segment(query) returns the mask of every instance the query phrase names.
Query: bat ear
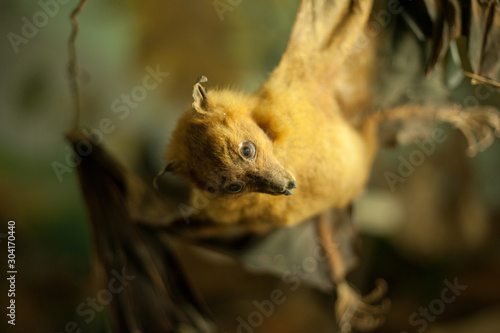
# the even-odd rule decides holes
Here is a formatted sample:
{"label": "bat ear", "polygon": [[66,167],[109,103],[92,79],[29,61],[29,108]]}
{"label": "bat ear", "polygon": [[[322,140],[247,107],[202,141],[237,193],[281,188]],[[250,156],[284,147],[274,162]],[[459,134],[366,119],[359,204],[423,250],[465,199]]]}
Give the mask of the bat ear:
{"label": "bat ear", "polygon": [[159,178],[167,172],[171,172],[175,170],[176,166],[176,162],[175,160],[171,160],[161,169],[155,177],[153,183],[154,188],[157,189],[158,189],[158,183],[157,185],[158,178]]}
{"label": "bat ear", "polygon": [[193,88],[193,97],[194,101],[192,105],[195,110],[200,113],[206,113],[209,99],[208,101],[208,95],[206,89],[200,84],[209,80],[204,76],[200,76],[197,81]]}

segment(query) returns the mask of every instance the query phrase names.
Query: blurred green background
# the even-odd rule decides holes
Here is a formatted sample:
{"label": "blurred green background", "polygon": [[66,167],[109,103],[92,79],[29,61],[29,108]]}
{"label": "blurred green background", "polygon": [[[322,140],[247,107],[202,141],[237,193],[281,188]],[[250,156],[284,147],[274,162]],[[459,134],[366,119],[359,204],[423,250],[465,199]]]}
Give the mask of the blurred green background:
{"label": "blurred green background", "polygon": [[[78,2],[4,0],[0,5],[0,27],[2,38],[0,45],[0,237],[4,237],[9,219],[16,221],[17,290],[17,326],[8,328],[4,316],[0,327],[18,332],[62,332],[69,321],[76,321],[83,332],[107,332],[109,327],[103,311],[87,324],[75,309],[96,291],[91,268],[91,241],[85,209],[74,169],[59,175],[54,170],[54,163],[66,164],[69,147],[63,136],[70,128],[74,116],[67,78],[67,41],[70,31],[69,13]],[[177,117],[191,104],[191,87],[199,75],[209,77],[208,88],[229,86],[251,92],[264,82],[283,52],[299,1],[271,0],[244,0],[219,16],[212,1],[131,1],[103,0],[89,2],[79,17],[81,29],[77,42],[82,94],[82,125],[96,129],[103,118],[110,118],[116,128],[104,136],[105,145],[117,158],[149,182],[162,164],[162,154]],[[350,277],[362,292],[372,290],[374,279],[381,277],[387,280],[393,307],[386,324],[376,332],[415,332],[422,326],[409,323],[410,315],[441,295],[444,279],[456,279],[469,288],[425,327],[427,332],[500,332],[500,144],[498,140],[485,152],[472,159],[465,156],[465,141],[461,134],[444,125],[448,138],[402,183],[397,184],[392,192],[386,180],[386,171],[397,173],[401,155],[406,160],[418,145],[380,151],[369,186],[355,207],[356,222],[363,237],[363,254],[360,265]],[[252,300],[263,300],[283,281],[270,275],[249,273],[237,263],[225,257],[177,244],[191,279],[211,309],[221,332],[236,332],[238,315],[244,317],[255,310]],[[392,65],[384,79],[389,100],[452,100],[460,103],[479,92],[462,77],[453,82],[450,68],[440,69],[427,81],[422,73],[423,55],[417,50],[421,44],[409,35],[398,35],[397,55],[385,55]],[[305,286],[287,294],[287,301],[254,332],[332,332],[334,325],[333,298]],[[124,115],[113,111],[113,103],[142,83],[149,66],[170,74]],[[40,25],[20,43],[13,46],[10,32],[23,37],[26,21],[32,22],[36,16]],[[479,103],[500,106],[499,91],[492,89],[487,97],[476,99]],[[7,259],[5,238],[0,238],[2,268]],[[7,285],[2,277],[0,284],[5,307]],[[36,14],[51,10],[54,16]],[[390,97],[399,88],[399,97]]]}

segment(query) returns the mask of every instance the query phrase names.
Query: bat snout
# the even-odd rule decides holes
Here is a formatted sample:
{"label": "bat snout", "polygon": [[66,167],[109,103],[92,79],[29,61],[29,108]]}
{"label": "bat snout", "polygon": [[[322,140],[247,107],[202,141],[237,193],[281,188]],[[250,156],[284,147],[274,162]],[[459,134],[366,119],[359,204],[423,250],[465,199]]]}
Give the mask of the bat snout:
{"label": "bat snout", "polygon": [[276,172],[265,173],[264,175],[258,175],[253,179],[255,180],[256,192],[265,193],[273,195],[284,195],[288,196],[293,194],[293,189],[297,188],[296,182],[293,176],[289,173],[285,171],[285,172],[276,173]]}

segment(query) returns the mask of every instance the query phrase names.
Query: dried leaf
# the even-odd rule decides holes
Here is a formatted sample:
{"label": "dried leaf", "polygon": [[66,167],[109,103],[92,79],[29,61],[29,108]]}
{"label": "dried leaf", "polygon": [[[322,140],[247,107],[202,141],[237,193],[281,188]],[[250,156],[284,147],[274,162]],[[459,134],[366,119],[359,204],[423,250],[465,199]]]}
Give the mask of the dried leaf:
{"label": "dried leaf", "polygon": [[461,17],[461,8],[457,0],[443,0],[441,1],[437,0],[433,2],[437,15],[433,29],[432,47],[430,56],[427,67],[427,74],[429,74],[439,62],[443,59],[447,52],[451,41],[459,37],[460,37],[462,28]]}
{"label": "dried leaf", "polygon": [[491,0],[487,1],[481,0],[473,0],[471,9],[468,45],[468,54],[474,74],[475,74],[500,82],[500,1]]}
{"label": "dried leaf", "polygon": [[83,157],[78,167],[79,178],[89,214],[92,230],[96,267],[101,274],[101,282],[107,283],[117,271],[131,277],[130,284],[123,289],[110,304],[112,317],[117,332],[149,332],[153,331],[176,332],[181,327],[187,327],[197,332],[215,332],[214,327],[205,309],[187,282],[187,279],[170,246],[160,238],[159,233],[137,223],[138,219],[134,217],[133,208],[142,207],[141,212],[145,212],[146,220],[168,213],[168,207],[162,205],[159,199],[147,191],[147,187],[137,177],[114,161],[100,146],[93,143],[85,131],[74,131],[67,136],[76,151],[80,145],[85,145],[93,151],[87,156]]}

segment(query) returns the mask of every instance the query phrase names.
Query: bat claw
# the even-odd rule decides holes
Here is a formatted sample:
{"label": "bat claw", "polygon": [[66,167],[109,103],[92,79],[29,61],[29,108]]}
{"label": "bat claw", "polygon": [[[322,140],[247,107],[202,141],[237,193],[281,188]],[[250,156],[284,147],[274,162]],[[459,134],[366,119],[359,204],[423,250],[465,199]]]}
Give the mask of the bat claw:
{"label": "bat claw", "polygon": [[499,137],[500,135],[500,113],[496,108],[486,106],[472,109],[462,109],[458,107],[452,109],[444,110],[438,112],[438,119],[449,123],[460,130],[464,135],[468,143],[468,147],[465,153],[470,157],[474,157],[478,152],[482,152],[492,144],[494,140],[494,136]]}
{"label": "bat claw", "polygon": [[390,309],[391,303],[389,299],[385,298],[387,291],[387,284],[382,278],[376,281],[377,287],[366,296],[362,297],[345,281],[341,282],[337,287],[338,297],[335,310],[336,315],[339,325],[339,331],[343,333],[347,333],[353,330],[370,331],[378,327],[384,323],[386,315]]}

